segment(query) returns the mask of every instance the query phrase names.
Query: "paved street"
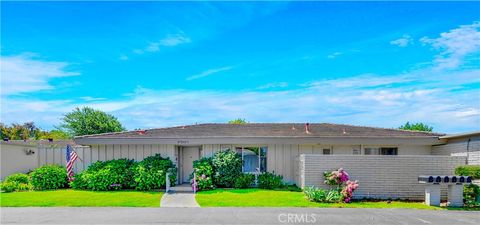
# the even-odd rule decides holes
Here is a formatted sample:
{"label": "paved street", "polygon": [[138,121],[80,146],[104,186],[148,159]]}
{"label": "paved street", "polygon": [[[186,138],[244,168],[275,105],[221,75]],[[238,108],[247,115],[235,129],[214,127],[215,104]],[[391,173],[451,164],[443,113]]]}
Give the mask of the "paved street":
{"label": "paved street", "polygon": [[396,209],[326,209],[304,208],[105,208],[89,208],[85,207],[75,208],[1,208],[1,224],[327,224],[331,225],[350,224],[360,225],[365,224],[436,224],[455,225],[480,224],[480,212],[468,211],[440,211]]}

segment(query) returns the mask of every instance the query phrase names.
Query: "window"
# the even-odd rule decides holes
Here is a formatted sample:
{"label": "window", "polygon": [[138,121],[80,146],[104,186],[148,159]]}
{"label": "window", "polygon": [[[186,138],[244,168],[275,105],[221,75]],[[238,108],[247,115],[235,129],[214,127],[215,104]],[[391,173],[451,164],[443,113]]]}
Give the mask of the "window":
{"label": "window", "polygon": [[220,150],[223,151],[227,151],[231,149],[231,146],[227,145],[221,145]]}
{"label": "window", "polygon": [[364,149],[365,155],[379,155],[380,153],[379,148],[366,148]]}
{"label": "window", "polygon": [[365,155],[397,155],[398,153],[398,148],[396,147],[369,147],[364,149]]}
{"label": "window", "polygon": [[267,162],[266,158],[267,154],[267,147],[236,147],[236,152],[240,155],[242,156],[242,163],[243,161],[242,171],[246,173],[251,173],[266,172]]}
{"label": "window", "polygon": [[382,147],[381,150],[381,155],[397,155],[398,153],[398,148],[386,148]]}
{"label": "window", "polygon": [[353,155],[360,155],[361,153],[360,149],[353,149],[353,153],[352,151]]}
{"label": "window", "polygon": [[323,149],[323,155],[330,155],[331,153],[331,149]]}

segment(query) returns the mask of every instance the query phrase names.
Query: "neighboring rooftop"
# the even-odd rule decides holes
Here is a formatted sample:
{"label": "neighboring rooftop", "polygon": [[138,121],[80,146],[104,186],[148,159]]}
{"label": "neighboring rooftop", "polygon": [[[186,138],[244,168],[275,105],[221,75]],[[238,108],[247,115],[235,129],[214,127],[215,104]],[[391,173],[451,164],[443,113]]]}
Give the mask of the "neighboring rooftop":
{"label": "neighboring rooftop", "polygon": [[472,131],[474,132],[469,132],[454,134],[446,135],[439,138],[441,139],[447,139],[460,138],[476,136],[480,136],[480,131]]}
{"label": "neighboring rooftop", "polygon": [[425,132],[383,128],[324,123],[310,123],[308,126],[308,132],[306,132],[305,123],[258,123],[236,124],[210,123],[208,124],[203,124],[182,126],[133,131],[122,132],[80,136],[74,139],[91,138],[99,139],[104,138],[185,138],[206,137],[436,137],[443,136],[444,134]]}

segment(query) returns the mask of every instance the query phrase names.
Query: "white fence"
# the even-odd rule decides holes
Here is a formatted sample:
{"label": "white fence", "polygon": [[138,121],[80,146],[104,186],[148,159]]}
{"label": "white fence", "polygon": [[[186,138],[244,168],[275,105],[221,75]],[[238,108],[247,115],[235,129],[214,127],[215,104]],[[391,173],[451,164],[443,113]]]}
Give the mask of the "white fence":
{"label": "white fence", "polygon": [[[66,146],[56,147],[40,146],[37,150],[37,154],[38,162],[37,167],[47,164],[56,164],[66,166]],[[74,165],[74,171],[77,172],[83,171],[85,169],[92,163],[91,158],[87,156],[92,154],[92,149],[88,146],[73,146],[73,150],[78,154],[79,158]]]}
{"label": "white fence", "polygon": [[[42,144],[15,142],[11,143],[0,143],[1,157],[1,179],[13,173],[27,173],[45,164],[51,164],[66,165],[66,144]],[[175,149],[173,145],[155,144],[149,145],[96,145],[91,147],[87,146],[73,146],[74,151],[78,154],[79,158],[74,165],[74,172],[77,173],[85,170],[88,166],[97,161],[102,161],[125,158],[140,161],[151,155],[160,154],[164,157],[168,157],[173,160],[175,159]]]}

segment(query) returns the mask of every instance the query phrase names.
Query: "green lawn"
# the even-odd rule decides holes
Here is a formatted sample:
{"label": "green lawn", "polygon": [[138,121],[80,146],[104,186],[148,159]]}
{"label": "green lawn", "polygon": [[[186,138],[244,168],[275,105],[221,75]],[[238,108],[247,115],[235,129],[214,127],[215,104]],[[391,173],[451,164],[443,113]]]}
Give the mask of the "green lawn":
{"label": "green lawn", "polygon": [[5,207],[43,206],[94,206],[110,206],[125,207],[129,206],[134,207],[159,207],[161,197],[164,193],[158,192],[119,191],[104,192],[96,191],[83,191],[67,189],[66,190],[46,191],[15,192],[9,193],[0,193],[0,206]]}
{"label": "green lawn", "polygon": [[439,207],[428,206],[422,203],[414,202],[410,202],[392,201],[390,204],[385,201],[374,202],[368,201],[359,201],[348,203],[317,203],[306,200],[302,192],[278,191],[255,189],[225,190],[220,189],[216,190],[197,192],[196,201],[203,207],[320,207],[325,208],[329,207],[338,208],[403,208],[426,209],[443,209]]}

